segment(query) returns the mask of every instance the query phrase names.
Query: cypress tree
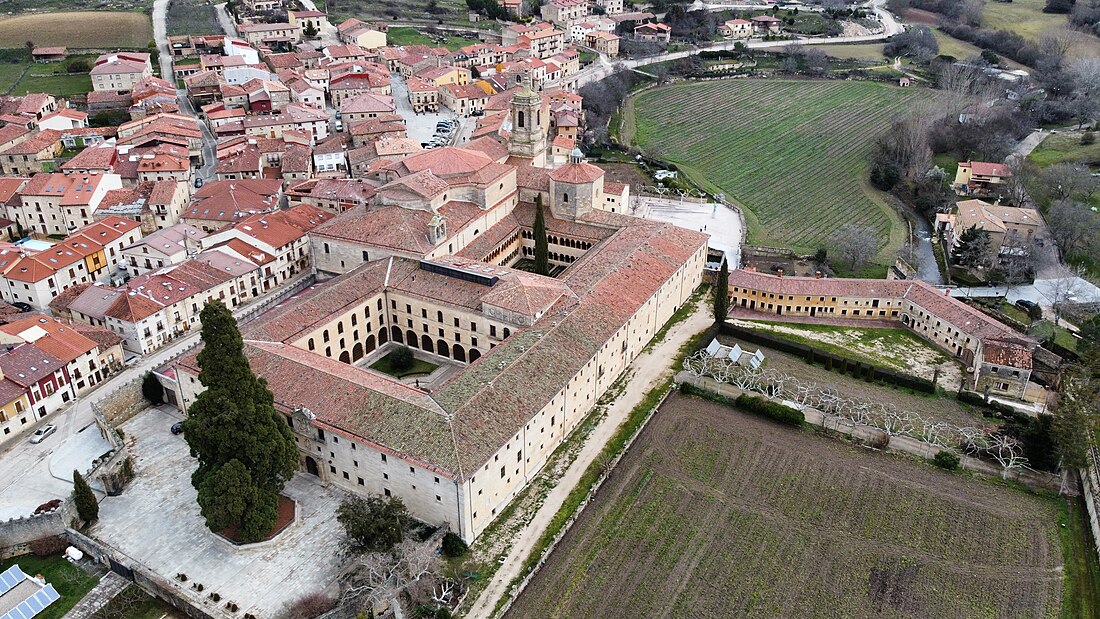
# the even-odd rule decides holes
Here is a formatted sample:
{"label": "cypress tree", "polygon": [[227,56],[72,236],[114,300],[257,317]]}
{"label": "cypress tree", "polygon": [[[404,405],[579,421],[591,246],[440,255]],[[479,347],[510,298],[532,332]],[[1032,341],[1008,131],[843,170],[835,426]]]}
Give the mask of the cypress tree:
{"label": "cypress tree", "polygon": [[550,270],[549,265],[547,232],[545,223],[542,198],[540,193],[536,198],[536,211],[534,225],[534,240],[535,244],[534,253],[534,268],[536,274],[543,275],[549,275]]}
{"label": "cypress tree", "polygon": [[727,263],[723,258],[720,269],[716,277],[713,293],[713,310],[715,323],[720,323],[724,322],[729,311],[729,305],[730,301],[728,291],[729,274]]}
{"label": "cypress tree", "polygon": [[184,424],[184,436],[199,466],[192,476],[192,484],[198,491],[198,501],[210,529],[219,530],[231,525],[236,526],[242,535],[242,541],[256,541],[263,538],[276,522],[278,495],[297,467],[298,456],[291,429],[284,418],[275,410],[273,395],[264,381],[253,374],[244,353],[243,341],[231,312],[218,300],[205,305],[201,314],[204,349],[199,354],[200,380],[207,388],[192,404]]}
{"label": "cypress tree", "polygon": [[73,471],[74,497],[79,518],[85,522],[91,522],[97,519],[99,509],[98,502],[90,486],[77,469]]}

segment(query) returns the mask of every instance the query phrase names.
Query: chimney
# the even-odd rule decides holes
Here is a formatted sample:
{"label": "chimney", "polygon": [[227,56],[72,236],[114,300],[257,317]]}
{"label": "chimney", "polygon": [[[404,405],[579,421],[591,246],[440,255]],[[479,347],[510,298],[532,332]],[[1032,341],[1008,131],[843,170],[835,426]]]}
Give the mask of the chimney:
{"label": "chimney", "polygon": [[784,270],[782,268],[778,268],[777,270],[777,274],[780,279],[781,277],[782,279]]}

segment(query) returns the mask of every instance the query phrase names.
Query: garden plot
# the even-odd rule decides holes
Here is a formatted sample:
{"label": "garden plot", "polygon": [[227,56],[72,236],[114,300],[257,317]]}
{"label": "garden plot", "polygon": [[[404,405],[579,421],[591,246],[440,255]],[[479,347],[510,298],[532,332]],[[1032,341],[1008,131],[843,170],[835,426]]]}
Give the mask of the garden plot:
{"label": "garden plot", "polygon": [[609,619],[643,617],[989,617],[1008,618],[1059,617],[1062,608],[1063,560],[1058,528],[1059,502],[998,484],[943,472],[927,465],[866,450],[806,432],[790,429],[708,402],[674,395],[662,406],[598,494],[511,609],[507,617],[603,617]]}

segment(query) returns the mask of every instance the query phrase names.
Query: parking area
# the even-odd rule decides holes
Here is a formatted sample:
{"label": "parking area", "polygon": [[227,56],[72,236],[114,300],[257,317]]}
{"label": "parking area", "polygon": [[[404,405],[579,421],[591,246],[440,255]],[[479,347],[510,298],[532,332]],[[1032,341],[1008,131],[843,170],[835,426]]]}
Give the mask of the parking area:
{"label": "parking area", "polygon": [[74,430],[68,436],[67,419],[60,417],[50,421],[58,426],[58,430],[37,444],[30,443],[31,431],[15,440],[16,444],[7,449],[0,459],[0,469],[6,473],[0,484],[0,521],[32,515],[37,506],[54,499],[64,499],[72,490],[72,471],[79,470],[86,473],[93,461],[111,448],[94,424]]}
{"label": "parking area", "polygon": [[[268,542],[238,548],[207,530],[201,517],[190,478],[195,466],[183,437],[172,434],[169,429],[180,418],[178,412],[168,408],[150,408],[122,426],[127,435],[135,439],[133,450],[138,475],[122,495],[102,500],[99,521],[91,531],[91,535],[119,550],[179,587],[179,591],[203,605],[212,593],[218,593],[223,604],[231,600],[240,606],[240,614],[250,613],[258,617],[271,617],[302,596],[324,590],[336,582],[342,562],[339,557],[343,534],[334,513],[344,495],[333,488],[323,487],[316,478],[299,473],[287,485],[283,493],[297,502],[297,519],[282,534]],[[188,575],[185,584],[175,578],[180,573]],[[202,593],[193,588],[195,584],[203,584]]]}
{"label": "parking area", "polygon": [[437,124],[441,121],[453,121],[463,125],[463,120],[449,110],[441,107],[440,112],[430,113],[417,113],[413,110],[409,100],[407,88],[404,80],[399,73],[391,73],[391,91],[398,114],[405,120],[406,128],[409,138],[419,143],[429,142],[436,133]]}

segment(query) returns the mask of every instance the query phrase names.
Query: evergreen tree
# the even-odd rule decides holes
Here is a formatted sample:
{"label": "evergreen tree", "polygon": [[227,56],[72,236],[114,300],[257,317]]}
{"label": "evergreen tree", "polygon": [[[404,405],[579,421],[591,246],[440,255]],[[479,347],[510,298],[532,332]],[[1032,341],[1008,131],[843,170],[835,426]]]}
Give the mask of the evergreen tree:
{"label": "evergreen tree", "polygon": [[163,388],[158,379],[154,376],[152,372],[147,372],[143,380],[142,387],[142,391],[143,395],[150,403],[155,405],[163,403]]}
{"label": "evergreen tree", "polygon": [[74,498],[80,519],[87,523],[96,520],[98,517],[99,508],[97,499],[90,486],[81,474],[77,470],[73,470]]}
{"label": "evergreen tree", "polygon": [[973,268],[986,265],[990,254],[990,240],[988,232],[972,226],[964,230],[959,237],[958,242],[952,253],[952,258],[955,263],[964,267]]}
{"label": "evergreen tree", "polygon": [[537,274],[544,275],[549,275],[550,270],[549,266],[547,233],[544,216],[542,199],[541,194],[536,197],[536,212],[534,226],[534,269]]}
{"label": "evergreen tree", "polygon": [[723,259],[721,265],[720,269],[717,275],[713,291],[713,310],[715,322],[720,323],[724,321],[729,311],[729,305],[730,301],[728,291],[729,274],[727,261]]}
{"label": "evergreen tree", "polygon": [[303,31],[304,38],[310,39],[315,38],[318,34],[318,30],[311,20],[307,24]]}
{"label": "evergreen tree", "polygon": [[201,369],[199,377],[206,390],[195,399],[184,422],[184,436],[199,465],[192,477],[192,484],[198,491],[198,501],[211,529],[218,530],[234,524],[242,534],[242,541],[255,541],[263,538],[276,521],[278,495],[297,467],[297,451],[289,424],[275,409],[273,397],[264,380],[253,375],[243,349],[243,341],[230,311],[219,300],[206,304],[201,314],[203,349],[197,357]]}

